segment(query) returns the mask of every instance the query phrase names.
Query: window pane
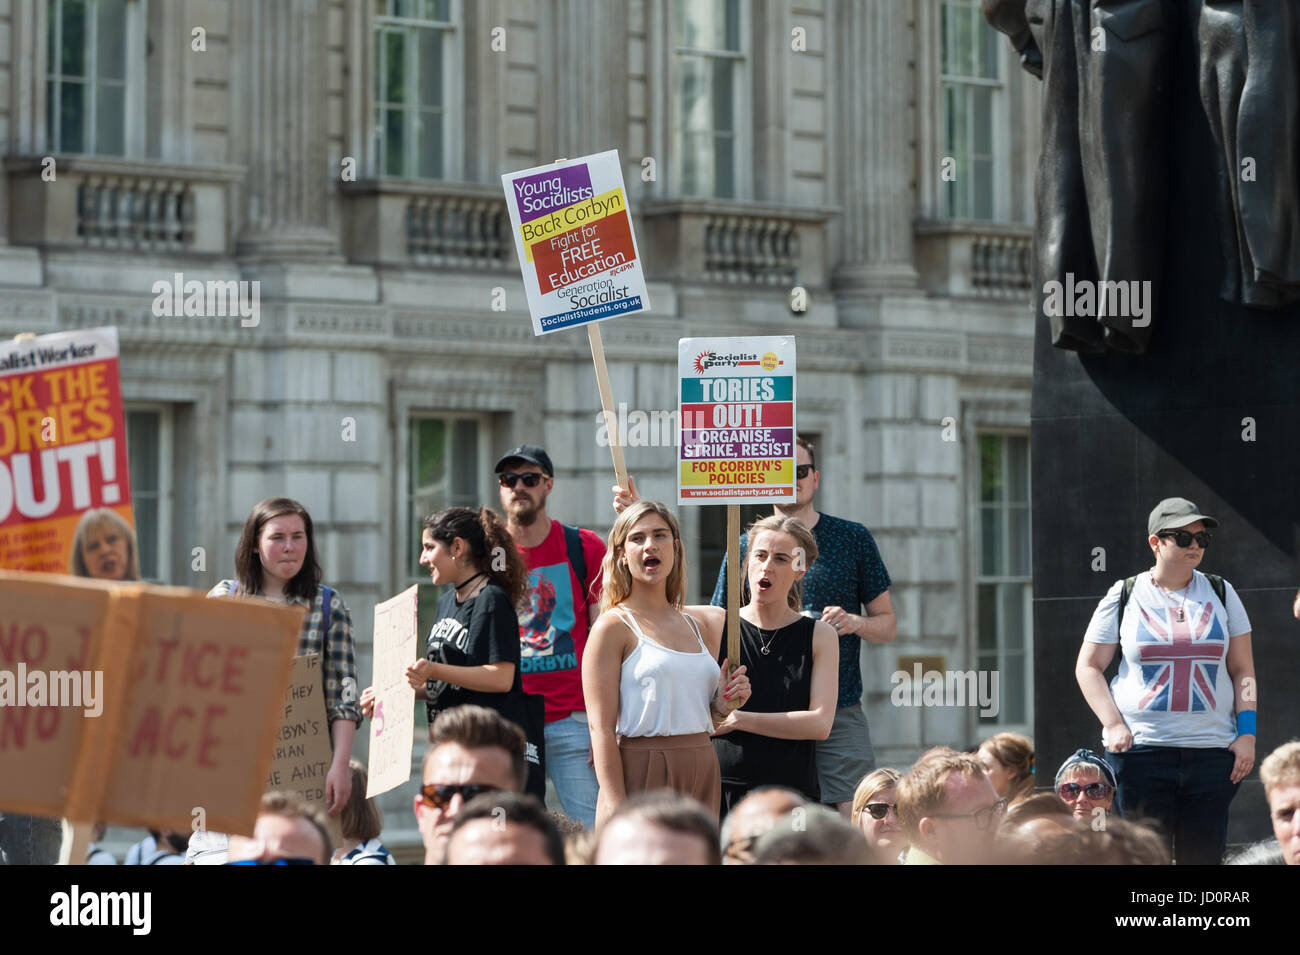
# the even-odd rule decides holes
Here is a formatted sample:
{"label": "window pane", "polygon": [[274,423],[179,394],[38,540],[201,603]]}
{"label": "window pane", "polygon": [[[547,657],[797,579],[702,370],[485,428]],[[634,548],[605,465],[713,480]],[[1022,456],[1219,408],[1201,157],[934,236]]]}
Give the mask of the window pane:
{"label": "window pane", "polygon": [[674,7],[674,19],[677,45],[700,49],[739,51],[739,7],[736,0],[676,0]]}
{"label": "window pane", "polygon": [[100,155],[124,155],[125,116],[124,112],[125,100],[125,84],[109,84],[101,83],[98,87],[98,92],[96,112],[95,152]]}
{"label": "window pane", "polygon": [[1002,475],[1001,470],[1001,442],[998,435],[979,435],[981,501],[988,502],[1001,500]]}
{"label": "window pane", "polygon": [[1010,436],[1006,438],[1007,468],[1007,498],[1009,502],[1029,504],[1029,452],[1028,439],[1023,437]]}
{"label": "window pane", "polygon": [[459,419],[454,422],[451,468],[453,477],[451,503],[474,507],[479,501],[478,451],[478,428],[475,420]]}
{"label": "window pane", "polygon": [[980,574],[984,576],[1000,576],[1005,572],[1002,566],[1001,532],[1001,512],[997,507],[985,505],[981,507],[981,543]]}
{"label": "window pane", "polygon": [[976,14],[979,18],[977,26],[979,38],[981,45],[981,76],[988,79],[997,79],[999,75],[999,62],[1000,34],[984,20],[977,9]]}
{"label": "window pane", "polygon": [[707,62],[704,58],[691,56],[679,56],[677,62],[678,68],[676,72],[677,96],[681,126],[686,131],[705,131],[711,128],[710,106],[708,96],[708,83]]}
{"label": "window pane", "polygon": [[1009,650],[1020,650],[1024,648],[1023,585],[1017,584],[1002,584],[998,586],[999,595],[999,616],[1003,645]]}
{"label": "window pane", "polygon": [[405,173],[404,151],[406,139],[403,121],[404,117],[402,111],[398,109],[382,110],[382,134],[383,140],[381,148],[384,174],[394,176],[401,176]]}
{"label": "window pane", "polygon": [[399,29],[388,29],[383,31],[384,57],[383,61],[385,72],[381,79],[380,100],[390,104],[407,102],[406,95],[406,38],[404,32]]}
{"label": "window pane", "polygon": [[996,597],[997,585],[982,584],[977,587],[978,648],[982,653],[995,651],[997,646],[997,608]]}
{"label": "window pane", "polygon": [[97,51],[96,72],[100,79],[124,80],[126,73],[125,55],[126,41],[126,19],[125,0],[99,0],[97,5],[96,32]]}
{"label": "window pane", "polygon": [[126,421],[130,480],[133,493],[146,493],[155,494],[159,491],[160,415],[156,412],[135,411],[126,413]]}
{"label": "window pane", "polygon": [[435,29],[419,29],[418,34],[419,61],[414,67],[419,76],[419,104],[426,107],[443,105],[443,32]]}
{"label": "window pane", "polygon": [[425,17],[429,19],[445,22],[450,22],[450,0],[425,0]]}
{"label": "window pane", "polygon": [[1027,658],[1018,652],[1006,655],[1005,669],[1000,673],[999,684],[1000,707],[996,719],[1003,723],[1022,723],[1026,721],[1026,693],[1029,682],[1029,675],[1027,671]]}
{"label": "window pane", "polygon": [[971,100],[971,151],[976,155],[986,157],[992,155],[993,95],[993,88],[986,86],[969,86],[968,90]]}
{"label": "window pane", "polygon": [[87,151],[85,127],[88,118],[85,109],[85,86],[79,82],[71,82],[65,79],[60,83],[59,94],[59,116],[58,120],[59,150],[69,153],[81,153]]}
{"label": "window pane", "polygon": [[87,71],[86,50],[88,33],[84,0],[63,0],[62,5],[61,39],[62,47],[59,62],[60,72],[65,76],[85,76]]}
{"label": "window pane", "polygon": [[1010,566],[1005,573],[1010,575],[1027,577],[1031,575],[1031,564],[1030,513],[1028,507],[1012,507],[1007,510],[1009,529],[1009,550]]}
{"label": "window pane", "polygon": [[714,187],[712,195],[723,198],[734,198],[736,194],[734,168],[734,137],[728,134],[716,137],[714,143]]}
{"label": "window pane", "polygon": [[716,59],[712,61],[713,78],[712,85],[712,126],[715,131],[735,131],[733,102],[734,64],[732,60]]}
{"label": "window pane", "polygon": [[418,176],[434,180],[443,176],[443,164],[442,159],[444,144],[442,114],[435,111],[421,111],[415,115],[418,128]]}

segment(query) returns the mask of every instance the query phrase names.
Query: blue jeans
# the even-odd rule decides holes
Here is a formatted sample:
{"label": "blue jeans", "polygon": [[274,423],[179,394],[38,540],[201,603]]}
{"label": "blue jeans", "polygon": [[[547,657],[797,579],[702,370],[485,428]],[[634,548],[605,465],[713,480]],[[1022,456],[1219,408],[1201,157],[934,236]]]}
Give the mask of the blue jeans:
{"label": "blue jeans", "polygon": [[1118,787],[1117,797],[1124,817],[1133,822],[1146,818],[1159,822],[1177,864],[1219,865],[1226,847],[1229,806],[1240,785],[1229,778],[1236,758],[1227,748],[1184,748],[1142,744],[1121,753],[1106,752],[1105,758],[1115,770]]}
{"label": "blue jeans", "polygon": [[594,828],[598,787],[593,765],[589,765],[590,736],[587,723],[571,715],[545,725],[545,768],[567,815],[580,822],[588,829]]}
{"label": "blue jeans", "polygon": [[63,836],[61,819],[22,815],[0,811],[0,864],[13,865],[57,865]]}

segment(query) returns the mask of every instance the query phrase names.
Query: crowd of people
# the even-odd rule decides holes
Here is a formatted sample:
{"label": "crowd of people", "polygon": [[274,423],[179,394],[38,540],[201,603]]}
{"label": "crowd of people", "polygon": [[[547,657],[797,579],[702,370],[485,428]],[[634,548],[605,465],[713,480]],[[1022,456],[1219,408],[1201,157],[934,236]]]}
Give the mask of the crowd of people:
{"label": "crowd of people", "polygon": [[[1155,562],[1150,572],[1117,582],[1097,606],[1075,666],[1080,689],[1101,724],[1104,753],[1081,748],[1060,766],[1048,791],[1037,791],[1033,743],[1017,733],[998,733],[967,754],[939,746],[905,769],[877,768],[861,697],[860,646],[891,641],[896,633],[888,573],[867,527],[815,510],[820,477],[812,444],[797,441],[796,500],[753,523],[741,543],[740,654],[728,658],[724,565],[712,605],[685,605],[686,552],[673,510],[639,496],[634,480],[613,489],[616,519],[607,540],[547,515],[556,473],[544,448],[521,444],[496,462],[503,517],[491,508],[446,507],[423,521],[419,564],[444,588],[422,657],[406,674],[428,713],[430,734],[414,809],[427,864],[750,863],[937,864],[1060,862],[1219,863],[1225,854],[1229,803],[1254,764],[1256,693],[1248,617],[1231,583],[1197,570],[1217,522],[1180,497],[1163,500],[1149,516],[1148,540]],[[360,764],[351,758],[356,731],[375,709],[375,689],[358,687],[351,616],[343,597],[322,581],[311,516],[297,501],[270,497],[251,511],[236,549],[235,576],[212,587],[209,598],[253,597],[307,608],[297,652],[319,654],[333,759],[326,778],[324,811],[338,817],[343,839],[337,846],[324,817],[288,793],[267,793],[252,837],[151,831],[126,860],[142,864],[394,864]],[[1277,840],[1238,859],[1300,862],[1300,742],[1280,746],[1260,767]],[[112,511],[83,517],[70,569],[77,574],[121,581],[140,578],[133,534]],[[0,816],[0,855],[46,862],[58,821]],[[1119,648],[1120,674],[1108,685],[1102,674]],[[549,778],[563,811],[543,807]],[[111,861],[94,845],[87,861]]]}

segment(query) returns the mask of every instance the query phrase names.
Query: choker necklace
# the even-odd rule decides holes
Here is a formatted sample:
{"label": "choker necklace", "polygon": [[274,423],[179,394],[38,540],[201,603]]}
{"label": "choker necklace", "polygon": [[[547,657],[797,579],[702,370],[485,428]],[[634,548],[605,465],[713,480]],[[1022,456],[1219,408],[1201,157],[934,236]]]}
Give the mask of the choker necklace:
{"label": "choker necklace", "polygon": [[457,598],[460,599],[460,591],[469,583],[481,577],[485,577],[485,572],[479,572],[458,584],[454,585]]}

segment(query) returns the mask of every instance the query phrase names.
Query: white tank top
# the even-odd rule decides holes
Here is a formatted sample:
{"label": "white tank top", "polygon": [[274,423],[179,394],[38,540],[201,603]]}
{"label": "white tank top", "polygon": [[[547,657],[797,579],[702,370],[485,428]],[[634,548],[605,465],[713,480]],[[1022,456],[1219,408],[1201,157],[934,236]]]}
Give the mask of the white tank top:
{"label": "white tank top", "polygon": [[645,636],[633,615],[621,608],[613,610],[628,624],[637,638],[637,646],[622,663],[620,681],[620,707],[617,732],[620,737],[676,736],[710,732],[712,728],[710,704],[720,679],[720,667],[709,653],[693,618],[682,613],[700,644],[699,652],[686,653],[667,648]]}

